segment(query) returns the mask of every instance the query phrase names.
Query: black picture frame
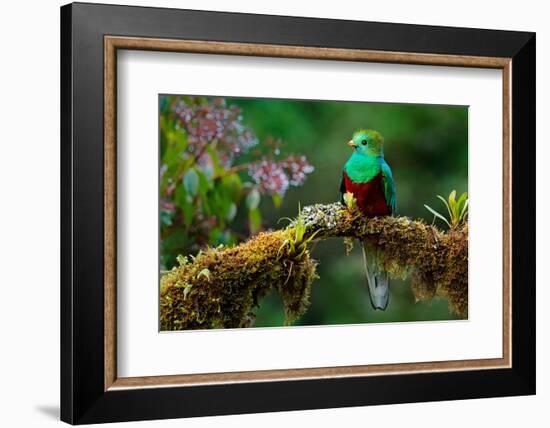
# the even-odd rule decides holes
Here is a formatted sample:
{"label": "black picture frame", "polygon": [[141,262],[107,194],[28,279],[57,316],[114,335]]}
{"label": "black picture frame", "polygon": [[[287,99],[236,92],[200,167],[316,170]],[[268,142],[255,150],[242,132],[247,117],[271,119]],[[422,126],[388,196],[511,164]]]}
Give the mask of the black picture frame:
{"label": "black picture frame", "polygon": [[[340,407],[535,394],[535,37],[534,33],[244,14],[76,3],[61,7],[61,420],[76,424]],[[435,54],[501,57],[512,58],[512,208],[512,364],[512,368],[372,376],[116,390],[104,390],[104,181],[104,121],[104,39],[106,35],[357,49]]]}

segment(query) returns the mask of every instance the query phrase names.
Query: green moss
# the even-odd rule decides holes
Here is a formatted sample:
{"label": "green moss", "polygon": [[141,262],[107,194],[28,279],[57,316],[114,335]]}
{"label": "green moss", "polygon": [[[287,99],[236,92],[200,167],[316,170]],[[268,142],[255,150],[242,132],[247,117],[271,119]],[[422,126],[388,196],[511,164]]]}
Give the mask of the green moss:
{"label": "green moss", "polygon": [[[284,250],[283,244],[290,234],[287,230],[261,233],[243,244],[230,248],[209,249],[199,254],[192,262],[184,263],[164,275],[161,279],[160,304],[161,330],[197,329],[218,327],[223,328],[249,327],[254,318],[253,309],[266,294],[273,288],[280,293],[286,308],[287,323],[291,323],[305,312],[309,303],[309,290],[316,275],[315,264],[306,251],[299,257]],[[205,268],[209,271],[209,275],[199,275]]]}
{"label": "green moss", "polygon": [[304,208],[301,215],[311,234],[315,230],[319,239],[337,236],[342,237],[347,241],[354,239],[367,241],[376,253],[379,261],[392,278],[404,278],[411,275],[411,288],[417,300],[429,300],[437,296],[447,298],[451,312],[461,316],[467,316],[468,288],[468,229],[467,225],[444,232],[432,225],[405,217],[389,217],[367,218],[355,209],[344,209],[340,203],[324,205],[315,205]]}
{"label": "green moss", "polygon": [[240,245],[230,248],[210,248],[200,253],[192,261],[179,257],[180,265],[161,277],[160,302],[161,330],[219,328],[233,328],[250,326],[254,319],[253,309],[270,290],[275,289],[280,294],[286,309],[286,324],[290,324],[304,314],[308,307],[311,286],[316,276],[316,264],[309,254],[308,245],[311,241],[333,237],[344,237],[348,244],[353,239],[367,241],[377,253],[379,262],[393,278],[411,276],[411,286],[417,300],[428,300],[438,296],[446,298],[452,311],[461,316],[467,315],[468,289],[468,231],[467,226],[444,233],[432,225],[402,217],[366,218],[355,210],[350,211],[337,204],[307,206],[287,229],[261,233]]}
{"label": "green moss", "polygon": [[365,240],[376,250],[381,264],[391,277],[400,278],[411,276],[412,290],[417,300],[429,300],[437,296],[447,298],[451,312],[464,317],[467,313],[468,289],[468,225],[445,233],[433,226],[404,217],[384,217],[369,219],[355,213],[342,213],[336,227],[329,231],[331,236],[352,236],[358,239]]}

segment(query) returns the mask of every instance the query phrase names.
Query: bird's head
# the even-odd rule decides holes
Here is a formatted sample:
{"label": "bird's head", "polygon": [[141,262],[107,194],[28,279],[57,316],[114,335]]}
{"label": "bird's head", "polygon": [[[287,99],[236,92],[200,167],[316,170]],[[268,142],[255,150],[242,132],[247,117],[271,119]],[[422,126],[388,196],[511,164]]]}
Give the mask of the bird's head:
{"label": "bird's head", "polygon": [[374,130],[368,130],[362,129],[357,131],[353,134],[352,138],[348,143],[349,146],[353,148],[355,152],[365,155],[372,156],[383,156],[383,144],[384,140],[380,133]]}

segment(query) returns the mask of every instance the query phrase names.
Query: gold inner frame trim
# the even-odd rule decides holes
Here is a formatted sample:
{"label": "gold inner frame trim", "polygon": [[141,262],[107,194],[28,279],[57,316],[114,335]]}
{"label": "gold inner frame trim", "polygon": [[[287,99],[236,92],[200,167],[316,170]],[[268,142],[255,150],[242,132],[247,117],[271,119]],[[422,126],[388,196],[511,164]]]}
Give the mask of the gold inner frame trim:
{"label": "gold inner frame trim", "polygon": [[[511,273],[511,187],[512,183],[511,154],[511,58],[390,52],[365,50],[243,43],[105,36],[104,41],[104,390],[136,388],[272,381],[324,378],[353,377],[375,375],[388,375],[412,373],[505,368],[511,367]],[[503,279],[503,320],[502,325],[503,341],[502,358],[371,365],[253,371],[117,378],[116,355],[116,203],[116,125],[117,49],[270,57],[369,62],[501,69],[503,85]]]}

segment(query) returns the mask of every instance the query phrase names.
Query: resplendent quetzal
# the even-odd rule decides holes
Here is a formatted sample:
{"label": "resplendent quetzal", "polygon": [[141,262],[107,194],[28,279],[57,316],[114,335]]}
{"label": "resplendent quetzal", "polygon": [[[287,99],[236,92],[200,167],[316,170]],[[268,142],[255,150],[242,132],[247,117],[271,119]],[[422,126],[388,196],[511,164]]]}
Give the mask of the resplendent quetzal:
{"label": "resplendent quetzal", "polygon": [[[353,134],[352,138],[347,144],[353,148],[353,153],[345,164],[340,189],[342,200],[345,193],[349,192],[353,194],[360,212],[366,216],[372,217],[393,215],[396,209],[396,190],[391,169],[384,159],[383,138],[377,131],[361,129]],[[389,296],[389,281],[388,274],[378,265],[376,251],[365,242],[361,242],[363,252],[365,268],[371,303],[375,309],[385,310],[388,304]]]}

